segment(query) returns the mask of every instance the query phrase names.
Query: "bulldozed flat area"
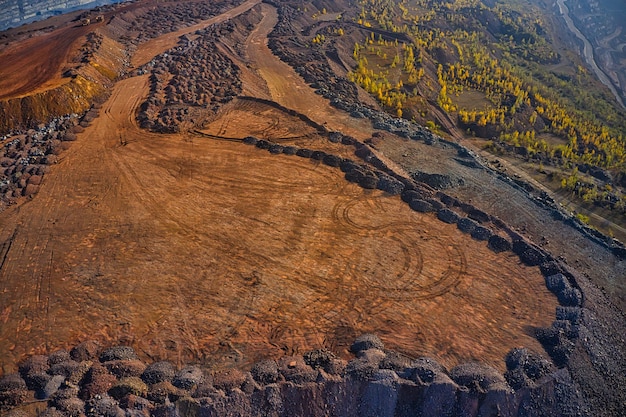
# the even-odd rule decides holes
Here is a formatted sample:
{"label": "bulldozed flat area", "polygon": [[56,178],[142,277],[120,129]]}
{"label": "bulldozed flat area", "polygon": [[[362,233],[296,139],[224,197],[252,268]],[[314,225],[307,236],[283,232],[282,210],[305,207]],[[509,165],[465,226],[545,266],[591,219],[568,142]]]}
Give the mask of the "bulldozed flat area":
{"label": "bulldozed flat area", "polygon": [[[346,356],[348,344],[363,332],[377,333],[388,347],[413,357],[432,356],[447,367],[475,359],[503,371],[506,352],[521,345],[546,355],[533,333],[536,327],[549,327],[555,317],[556,298],[548,289],[538,267],[527,267],[510,251],[497,254],[432,214],[416,213],[398,197],[376,190],[366,190],[346,181],[341,171],[314,160],[293,155],[277,155],[240,142],[246,135],[356,159],[353,148],[331,142],[309,123],[281,109],[280,105],[317,123],[364,141],[376,131],[366,119],[355,119],[331,106],[267,48],[267,35],[277,23],[276,9],[264,3],[252,9],[261,19],[238,54],[227,45],[223,48],[241,69],[242,94],[278,103],[280,107],[236,98],[196,133],[160,134],[139,129],[134,115],[149,93],[149,75],[133,76],[117,82],[96,120],[83,131],[46,176],[38,194],[0,214],[0,367],[3,373],[14,372],[16,363],[29,355],[69,347],[89,338],[108,344],[130,344],[147,359],[168,359],[178,363],[198,362],[218,368],[247,367],[261,359],[326,347]],[[626,266],[553,221],[522,194],[484,170],[474,171],[455,162],[452,149],[416,144],[387,133],[375,146],[383,159],[401,173],[417,169],[433,172],[444,166],[448,175],[466,178],[464,186],[449,192],[509,222],[535,240],[547,235],[547,247],[556,257],[566,251],[568,260],[593,279],[593,274],[621,274]],[[172,45],[171,39],[144,43],[135,51],[139,65]]]}
{"label": "bulldozed flat area", "polygon": [[[245,366],[266,357],[324,347],[343,352],[357,334],[376,331],[391,346],[412,356],[436,356],[450,367],[463,360],[480,359],[502,368],[502,357],[514,346],[523,345],[541,351],[528,326],[548,326],[553,318],[555,298],[545,287],[539,269],[522,266],[513,254],[497,255],[431,214],[416,214],[397,197],[348,183],[340,170],[299,156],[277,155],[241,143],[198,136],[162,135],[140,131],[130,116],[145,91],[147,76],[120,81],[97,119],[64,155],[34,200],[2,214],[2,241],[9,242],[2,269],[3,324],[1,333],[3,366],[7,371],[26,354],[60,348],[90,337],[109,344],[125,340],[149,358],[165,358],[179,362],[200,361],[217,366]],[[214,122],[224,136],[241,137],[254,133],[290,144],[329,151],[343,147],[316,135],[310,126],[274,108],[257,103],[239,102]],[[296,138],[285,140],[285,129]]]}

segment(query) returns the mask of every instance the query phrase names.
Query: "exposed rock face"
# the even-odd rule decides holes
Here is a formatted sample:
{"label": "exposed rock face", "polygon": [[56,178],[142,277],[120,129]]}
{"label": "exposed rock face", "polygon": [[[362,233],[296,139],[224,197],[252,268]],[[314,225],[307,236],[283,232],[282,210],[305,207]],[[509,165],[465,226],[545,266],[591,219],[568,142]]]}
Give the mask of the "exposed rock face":
{"label": "exposed rock face", "polygon": [[[133,350],[125,345],[104,350],[99,360],[83,360],[73,371],[81,376],[51,375],[51,369],[57,365],[74,362],[66,351],[44,356],[33,356],[20,364],[20,374],[7,375],[0,379],[0,410],[9,411],[9,415],[29,415],[19,407],[33,393],[28,391],[26,378],[35,375],[47,375],[45,387],[36,395],[39,400],[47,400],[48,408],[41,415],[131,416],[164,415],[207,416],[355,416],[390,417],[424,415],[451,416],[495,416],[584,415],[587,406],[567,368],[557,370],[549,360],[522,348],[513,349],[506,357],[507,372],[504,376],[491,367],[478,363],[460,364],[449,372],[434,360],[429,358],[411,359],[399,353],[386,350],[383,343],[376,335],[366,334],[356,339],[349,349],[355,356],[349,363],[327,350],[314,350],[302,356],[289,356],[257,363],[249,372],[236,369],[213,371],[196,366],[187,366],[177,371],[174,365],[168,362],[158,362],[148,365],[138,360]],[[559,307],[556,321],[578,321],[581,313],[572,307]],[[109,369],[112,362],[117,363],[115,369],[144,369],[141,377],[117,375]]]}
{"label": "exposed rock face", "polygon": [[8,0],[2,2],[0,10],[0,31],[27,23],[45,19],[52,16],[65,13],[76,10],[89,8],[103,5],[121,2],[123,0]]}

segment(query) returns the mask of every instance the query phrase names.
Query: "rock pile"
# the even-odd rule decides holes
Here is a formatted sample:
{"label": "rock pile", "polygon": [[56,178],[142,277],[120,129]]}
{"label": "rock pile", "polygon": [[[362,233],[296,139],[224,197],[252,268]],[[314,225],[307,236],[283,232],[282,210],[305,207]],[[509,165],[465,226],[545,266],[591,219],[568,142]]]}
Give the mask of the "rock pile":
{"label": "rock pile", "polygon": [[6,375],[0,379],[0,405],[7,416],[23,416],[20,405],[33,396],[48,405],[42,416],[194,416],[372,416],[381,417],[425,415],[458,416],[492,416],[540,415],[548,409],[559,415],[558,410],[575,407],[584,408],[585,404],[578,396],[566,369],[556,370],[551,362],[525,349],[513,349],[506,357],[507,372],[504,376],[494,369],[478,363],[461,364],[449,371],[431,358],[412,359],[387,349],[376,335],[366,334],[356,339],[350,349],[354,356],[349,362],[326,350],[313,350],[301,356],[291,356],[259,362],[248,371],[234,369],[215,371],[192,365],[178,369],[170,362],[143,363],[132,349],[125,345],[103,349],[95,342],[83,342],[70,351],[61,350],[46,356],[31,356],[19,366],[19,374]]}
{"label": "rock pile", "polygon": [[0,212],[2,207],[14,203],[18,197],[24,196],[28,197],[37,193],[45,175],[49,172],[50,165],[56,164],[60,153],[67,148],[68,144],[63,142],[76,140],[76,132],[80,129],[78,115],[70,115],[52,120],[48,125],[42,125],[35,129],[31,129],[22,132],[18,131],[0,138],[4,142],[0,150]]}
{"label": "rock pile", "polygon": [[221,0],[208,2],[189,1],[158,3],[150,3],[149,7],[129,13],[120,13],[112,23],[114,30],[123,33],[121,40],[130,45],[137,45],[164,34],[176,31],[180,29],[194,25],[237,6],[244,1],[238,0]]}
{"label": "rock pile", "polygon": [[[313,160],[318,161],[330,167],[339,168],[345,173],[346,180],[356,183],[366,189],[379,189],[393,195],[398,195],[404,190],[405,185],[397,176],[393,176],[372,167],[368,164],[360,164],[350,159],[327,153],[323,151],[300,148],[293,146],[284,146],[265,140],[249,136],[243,139],[243,143],[255,146],[260,149],[267,150],[273,154],[295,155],[304,158],[309,158]],[[347,137],[347,143],[352,143],[351,138]]]}
{"label": "rock pile", "polygon": [[183,36],[177,47],[161,55],[151,62],[150,89],[149,98],[141,105],[138,117],[140,127],[162,132],[177,132],[183,122],[198,123],[209,115],[215,114],[222,105],[231,100],[241,92],[240,70],[232,61],[215,46],[219,38],[234,31],[234,24],[229,22],[219,25],[215,25],[196,33],[199,37],[193,40]]}

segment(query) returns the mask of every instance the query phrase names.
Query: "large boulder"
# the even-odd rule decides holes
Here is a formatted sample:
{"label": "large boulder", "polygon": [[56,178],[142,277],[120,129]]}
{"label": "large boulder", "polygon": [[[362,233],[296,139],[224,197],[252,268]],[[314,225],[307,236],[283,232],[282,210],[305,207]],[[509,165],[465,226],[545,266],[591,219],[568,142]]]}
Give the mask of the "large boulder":
{"label": "large boulder", "polygon": [[54,407],[61,411],[66,415],[75,416],[81,416],[84,412],[84,402],[78,398],[78,387],[66,387],[56,391],[49,400],[49,405]]}
{"label": "large boulder", "polygon": [[314,369],[324,369],[332,360],[338,357],[332,352],[326,349],[317,349],[305,353],[303,356],[305,363]]}
{"label": "large boulder", "polygon": [[261,385],[265,385],[275,383],[279,380],[280,376],[279,370],[276,361],[272,360],[266,360],[255,364],[250,371],[255,381]]}
{"label": "large boulder", "polygon": [[400,353],[393,351],[385,351],[385,357],[381,361],[379,365],[379,369],[389,369],[398,372],[402,372],[406,369],[410,368],[412,362],[410,358]]}
{"label": "large boulder", "polygon": [[153,384],[148,387],[148,391],[146,397],[149,400],[157,404],[163,404],[168,401],[170,402],[174,402],[188,394],[183,390],[174,386],[168,381],[164,381]]}
{"label": "large boulder", "polygon": [[125,411],[126,417],[150,417],[151,412],[154,408],[154,406],[150,401],[145,398],[130,394],[121,399],[119,402],[119,406]]}
{"label": "large boulder", "polygon": [[145,397],[148,391],[148,387],[140,378],[136,377],[126,377],[128,378],[123,378],[116,382],[108,391],[109,395],[114,398],[118,400],[129,394]]}
{"label": "large boulder", "polygon": [[54,375],[61,375],[68,378],[77,371],[79,367],[79,363],[73,360],[69,359],[59,363],[52,364],[48,372],[49,374]]}
{"label": "large boulder", "polygon": [[482,241],[486,241],[490,239],[493,235],[493,232],[488,228],[483,226],[477,225],[471,233],[471,237],[476,240]]}
{"label": "large boulder", "polygon": [[310,158],[314,160],[322,161],[328,154],[323,151],[316,150],[318,151],[312,151]]}
{"label": "large boulder", "polygon": [[177,387],[186,390],[190,390],[196,386],[204,380],[204,375],[203,370],[196,366],[186,366],[176,373],[172,380],[172,384]]}
{"label": "large boulder", "polygon": [[422,193],[414,189],[406,189],[402,192],[401,197],[402,201],[409,203],[413,200],[416,199],[423,199],[424,197]]}
{"label": "large boulder", "polygon": [[430,198],[426,200],[433,208],[433,211],[438,211],[444,208],[444,204],[439,200],[434,198]]}
{"label": "large boulder", "polygon": [[86,413],[87,417],[125,417],[126,413],[119,407],[119,402],[107,395],[103,395],[92,399],[86,402],[85,407],[87,412]]}
{"label": "large boulder", "polygon": [[311,158],[313,151],[309,149],[303,148],[301,148],[297,150],[296,155],[305,158]]}
{"label": "large boulder", "polygon": [[582,292],[577,288],[573,287],[567,277],[564,274],[558,273],[557,274],[546,276],[545,280],[547,288],[555,294],[559,302],[564,306],[581,306],[583,301]]}
{"label": "large boulder", "polygon": [[409,202],[409,207],[413,210],[417,212],[424,213],[432,212],[434,209],[432,205],[427,201],[420,199],[414,199]]}
{"label": "large boulder", "polygon": [[142,380],[148,384],[154,384],[166,381],[171,381],[174,376],[176,372],[176,368],[171,362],[165,361],[160,361],[151,364],[146,367],[141,376]]}
{"label": "large boulder", "polygon": [[244,372],[240,370],[236,369],[229,369],[227,370],[220,371],[213,374],[213,386],[217,389],[223,390],[225,392],[230,392],[234,390],[239,390],[246,382],[248,375]]}
{"label": "large boulder", "polygon": [[39,190],[39,185],[32,184],[28,184],[23,190],[23,193],[22,193],[24,197],[28,197],[32,196],[38,192]]}
{"label": "large boulder", "polygon": [[378,372],[380,361],[384,358],[385,354],[382,350],[374,349],[366,350],[361,352],[361,357],[353,360],[349,361],[345,372],[347,376],[357,381],[365,381],[369,380]]}
{"label": "large boulder", "polygon": [[279,154],[283,153],[284,148],[282,145],[276,144],[272,144],[269,148],[269,152],[273,154]]}
{"label": "large boulder", "polygon": [[0,378],[0,409],[7,407],[12,407],[21,404],[26,398],[28,394],[28,390],[25,380],[18,374],[9,374]]}
{"label": "large boulder", "polygon": [[260,140],[253,136],[248,136],[244,138],[242,142],[245,144],[254,145]]}
{"label": "large boulder", "polygon": [[379,337],[373,334],[363,334],[354,341],[350,347],[350,351],[355,354],[365,350],[373,349],[384,350],[384,345],[382,341],[381,341]]}
{"label": "large boulder", "polygon": [[577,336],[576,332],[572,329],[560,325],[559,321],[555,321],[550,328],[540,328],[536,330],[535,334],[537,338],[554,362],[556,366],[561,367],[566,365],[569,360],[569,358],[575,347],[575,343],[573,339]]}
{"label": "large boulder", "polygon": [[339,166],[342,172],[346,173],[360,168],[360,165],[351,160],[347,159],[344,159]]}
{"label": "large boulder", "polygon": [[101,346],[98,342],[94,341],[85,341],[76,346],[70,351],[70,355],[72,359],[78,362],[96,359],[99,355],[102,350]]}
{"label": "large boulder", "polygon": [[39,355],[33,355],[20,364],[18,368],[20,374],[26,383],[27,387],[31,390],[42,390],[51,378],[51,376],[48,372],[50,368],[47,356]]}
{"label": "large boulder", "polygon": [[54,366],[56,364],[64,362],[72,359],[69,352],[64,349],[63,349],[55,351],[48,356],[48,362],[50,366]]}
{"label": "large boulder", "polygon": [[319,373],[308,365],[301,356],[286,356],[278,359],[278,364],[279,372],[286,381],[296,384],[304,384],[308,382],[315,382]]}
{"label": "large boulder", "polygon": [[260,149],[268,150],[270,148],[271,144],[271,143],[265,140],[261,140],[260,138],[255,144],[256,147]]}
{"label": "large boulder", "polygon": [[442,221],[449,224],[456,224],[459,219],[459,217],[457,213],[449,209],[445,208],[440,210],[437,213],[437,218]]}
{"label": "large boulder", "polygon": [[488,248],[492,250],[493,252],[498,253],[504,252],[510,250],[512,246],[510,242],[506,239],[498,235],[492,235],[488,241]]}
{"label": "large boulder", "polygon": [[341,165],[342,159],[339,157],[335,155],[330,154],[326,154],[322,159],[323,163],[329,166],[334,167],[338,167]]}
{"label": "large boulder", "polygon": [[104,366],[114,375],[118,378],[133,377],[140,377],[146,369],[146,364],[139,360],[113,360],[113,361],[104,362]]}
{"label": "large boulder", "polygon": [[400,181],[388,175],[384,174],[380,176],[377,186],[379,189],[386,192],[392,195],[398,195],[402,193],[404,189],[404,184]]}
{"label": "large boulder", "polygon": [[379,178],[374,175],[365,175],[359,179],[358,183],[362,188],[367,189],[374,189],[378,188],[378,179]]}
{"label": "large boulder", "polygon": [[497,387],[508,387],[508,386],[504,377],[499,371],[487,365],[476,362],[460,364],[451,370],[450,374],[451,378],[460,386],[463,386],[476,393],[485,393]]}
{"label": "large boulder", "polygon": [[39,390],[34,394],[37,399],[47,399],[51,397],[60,389],[66,378],[62,375],[54,375],[43,388]]}
{"label": "large boulder", "polygon": [[117,378],[115,376],[108,372],[107,368],[99,363],[94,363],[87,373],[79,395],[82,399],[87,400],[94,397],[108,392],[109,389],[117,382]]}
{"label": "large boulder", "polygon": [[465,217],[461,218],[457,221],[457,228],[462,232],[468,234],[472,234],[475,230],[478,225],[477,222],[469,218]]}
{"label": "large boulder", "polygon": [[512,247],[513,252],[517,254],[523,263],[529,266],[536,266],[542,264],[545,260],[546,256],[544,252],[530,243],[523,240],[514,240]]}
{"label": "large boulder", "polygon": [[405,372],[405,377],[410,380],[413,381],[419,385],[426,385],[434,382],[438,375],[446,375],[446,371],[445,368],[432,358],[421,358],[412,362]]}
{"label": "large boulder", "polygon": [[473,208],[467,211],[467,213],[468,217],[480,223],[487,223],[490,221],[491,217],[485,212],[476,208]]}
{"label": "large boulder", "polygon": [[540,379],[554,371],[554,367],[550,361],[532,352],[525,348],[513,348],[507,355],[505,359],[507,370],[504,376],[508,383],[513,389],[518,390],[523,388],[534,387]]}
{"label": "large boulder", "polygon": [[106,349],[102,352],[100,356],[100,362],[106,362],[118,360],[139,360],[138,356],[132,347],[128,346],[117,346]]}

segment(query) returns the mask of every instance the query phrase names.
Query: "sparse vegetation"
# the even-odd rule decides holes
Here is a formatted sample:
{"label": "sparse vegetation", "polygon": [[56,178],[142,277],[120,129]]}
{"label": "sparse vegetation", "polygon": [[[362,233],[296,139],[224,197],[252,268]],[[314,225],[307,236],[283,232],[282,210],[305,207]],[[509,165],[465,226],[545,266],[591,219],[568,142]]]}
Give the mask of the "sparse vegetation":
{"label": "sparse vegetation", "polygon": [[[565,169],[582,165],[604,169],[609,184],[626,173],[626,117],[606,88],[598,87],[599,81],[574,58],[562,56],[552,41],[553,34],[546,18],[533,3],[522,0],[511,3],[499,3],[489,6],[477,0],[459,0],[444,2],[429,0],[360,0],[361,11],[354,20],[364,28],[373,28],[410,35],[415,43],[402,45],[399,51],[375,38],[373,33],[361,44],[356,45],[354,55],[358,65],[349,77],[376,97],[392,114],[403,115],[423,112],[423,108],[411,108],[412,97],[425,96],[458,120],[458,127],[474,136],[496,140],[525,150],[516,152],[528,160]],[[623,213],[623,184],[615,184],[606,192],[607,180],[592,182],[578,188],[576,194],[586,202],[591,201]],[[484,94],[485,104],[480,109],[461,98],[469,91]],[[433,88],[435,74],[424,78],[424,67],[436,69],[437,88]],[[403,61],[403,73],[393,70]],[[546,140],[544,135],[551,135],[552,140]]]}

